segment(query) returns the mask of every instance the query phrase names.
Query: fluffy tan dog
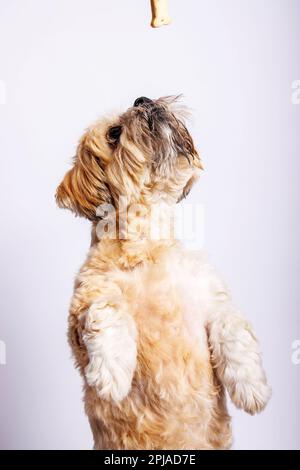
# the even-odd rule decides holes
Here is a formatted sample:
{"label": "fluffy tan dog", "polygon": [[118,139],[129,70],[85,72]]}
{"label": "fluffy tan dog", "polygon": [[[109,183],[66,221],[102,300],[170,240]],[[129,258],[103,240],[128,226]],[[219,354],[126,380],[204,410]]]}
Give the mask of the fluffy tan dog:
{"label": "fluffy tan dog", "polygon": [[[229,448],[231,444],[231,428],[225,402],[225,386],[234,404],[251,414],[262,411],[271,395],[262,367],[258,343],[250,325],[235,307],[225,286],[201,254],[189,253],[172,237],[151,239],[151,216],[152,205],[163,204],[160,220],[167,219],[175,204],[189,192],[201,169],[201,163],[192,139],[175,107],[175,99],[165,98],[154,101],[141,97],[123,114],[113,119],[104,119],[90,128],[81,139],[73,166],[57,189],[57,201],[59,205],[91,220],[93,225],[92,247],[77,277],[69,315],[69,339],[77,365],[83,378],[85,408],[93,432],[95,449],[214,449]],[[117,216],[115,230],[103,230],[103,221],[112,228],[112,214]],[[121,202],[126,195],[127,205]]]}

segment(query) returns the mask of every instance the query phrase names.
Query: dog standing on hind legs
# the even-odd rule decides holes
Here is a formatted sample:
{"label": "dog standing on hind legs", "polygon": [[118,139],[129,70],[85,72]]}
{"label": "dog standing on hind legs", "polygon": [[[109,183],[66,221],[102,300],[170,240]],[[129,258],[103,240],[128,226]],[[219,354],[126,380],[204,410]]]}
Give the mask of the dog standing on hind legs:
{"label": "dog standing on hind legs", "polygon": [[[176,203],[188,194],[201,169],[201,162],[174,98],[170,97],[152,100],[141,96],[125,113],[113,118],[105,118],[89,128],[80,141],[73,166],[57,189],[57,204],[91,220],[93,228],[92,247],[76,279],[69,317],[69,340],[76,362],[84,381],[84,403],[93,433],[95,449],[225,449],[231,446],[231,429],[225,401],[225,387],[236,406],[252,414],[260,412],[268,402],[270,392],[262,366],[258,343],[250,325],[232,303],[228,290],[201,253],[188,253],[174,237],[152,239],[151,234],[151,208],[158,203],[164,206],[161,219],[168,218]],[[107,207],[111,207],[118,222],[114,236],[104,230],[99,237],[97,226]],[[125,209],[120,202],[125,195],[128,203]],[[119,223],[125,215],[126,225]]]}

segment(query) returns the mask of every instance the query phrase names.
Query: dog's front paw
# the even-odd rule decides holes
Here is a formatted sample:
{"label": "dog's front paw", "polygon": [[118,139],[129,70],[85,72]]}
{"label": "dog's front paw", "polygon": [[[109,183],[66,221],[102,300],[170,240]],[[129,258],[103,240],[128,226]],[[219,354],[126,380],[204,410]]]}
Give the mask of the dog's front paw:
{"label": "dog's front paw", "polygon": [[127,314],[121,311],[114,306],[104,302],[93,304],[93,306],[88,311],[86,323],[86,331],[83,337],[89,356],[89,362],[85,369],[85,375],[88,385],[95,388],[99,396],[104,399],[118,402],[125,398],[129,393],[136,365],[137,350],[136,345],[136,331],[133,319]]}
{"label": "dog's front paw", "polygon": [[116,357],[112,360],[108,362],[104,361],[102,357],[97,356],[93,356],[85,370],[85,376],[88,384],[96,389],[98,396],[106,400],[110,400],[118,402],[124,399],[128,394],[130,390],[133,376],[133,369],[130,370],[128,366],[123,362],[121,357]]}
{"label": "dog's front paw", "polygon": [[264,380],[257,383],[238,382],[228,389],[231,398],[236,407],[243,410],[252,415],[261,412],[266,406],[271,396],[271,389]]}

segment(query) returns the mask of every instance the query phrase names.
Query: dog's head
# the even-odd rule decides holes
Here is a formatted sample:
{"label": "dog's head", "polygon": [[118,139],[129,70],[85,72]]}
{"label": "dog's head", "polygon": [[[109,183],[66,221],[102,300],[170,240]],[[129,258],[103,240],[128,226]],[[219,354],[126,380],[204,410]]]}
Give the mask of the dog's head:
{"label": "dog's head", "polygon": [[65,176],[57,190],[56,198],[59,206],[70,209],[79,215],[84,216],[91,220],[96,219],[96,210],[99,205],[105,203],[110,203],[117,207],[120,196],[126,196],[128,203],[138,202],[144,198],[167,201],[168,203],[177,202],[188,193],[201,168],[201,162],[191,137],[176,107],[176,98],[170,97],[153,100],[141,96],[135,101],[133,106],[124,113],[113,119],[103,119],[87,130],[79,144],[73,167]]}

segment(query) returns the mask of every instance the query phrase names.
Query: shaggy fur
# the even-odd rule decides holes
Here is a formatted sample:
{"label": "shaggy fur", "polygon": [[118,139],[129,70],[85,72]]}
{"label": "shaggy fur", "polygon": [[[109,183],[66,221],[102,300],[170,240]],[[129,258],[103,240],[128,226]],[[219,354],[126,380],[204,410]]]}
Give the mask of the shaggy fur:
{"label": "shaggy fur", "polygon": [[[77,277],[69,314],[69,340],[76,362],[84,381],[84,403],[94,436],[94,449],[223,449],[231,446],[231,428],[225,402],[225,386],[236,406],[252,414],[261,411],[268,401],[270,393],[262,367],[258,344],[250,326],[233,304],[227,289],[202,254],[189,253],[172,237],[153,240],[150,236],[150,211],[153,204],[164,203],[166,217],[177,202],[187,195],[201,169],[200,159],[173,98],[151,100],[144,98],[136,101],[134,106],[116,118],[106,118],[92,126],[81,139],[74,163],[57,190],[57,203],[92,221],[92,244],[88,256]],[[114,240],[104,232],[98,240],[97,223],[102,222],[97,207],[102,204],[112,204],[118,217],[127,213],[126,230],[119,222]],[[120,196],[127,196],[127,208],[120,204]]]}

